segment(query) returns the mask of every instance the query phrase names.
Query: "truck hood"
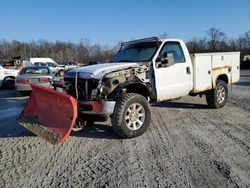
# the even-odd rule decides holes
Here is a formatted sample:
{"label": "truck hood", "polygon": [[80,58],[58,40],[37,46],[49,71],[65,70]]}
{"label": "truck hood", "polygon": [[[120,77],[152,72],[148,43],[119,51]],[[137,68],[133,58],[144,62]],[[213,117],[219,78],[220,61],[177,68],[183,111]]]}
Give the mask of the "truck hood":
{"label": "truck hood", "polygon": [[[92,78],[98,79],[102,79],[103,76],[108,73],[119,70],[130,68],[137,67],[141,65],[141,63],[104,63],[102,64],[93,65],[82,67],[77,69],[78,74],[79,72],[79,77]],[[65,77],[74,77],[75,73],[76,73],[76,69],[72,69],[66,73]]]}

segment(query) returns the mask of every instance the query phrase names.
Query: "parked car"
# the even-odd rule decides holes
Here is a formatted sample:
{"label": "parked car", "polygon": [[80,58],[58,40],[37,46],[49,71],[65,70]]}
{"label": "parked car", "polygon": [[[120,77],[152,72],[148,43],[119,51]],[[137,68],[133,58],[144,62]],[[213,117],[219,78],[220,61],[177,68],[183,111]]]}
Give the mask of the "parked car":
{"label": "parked car", "polygon": [[16,77],[15,82],[15,87],[16,91],[20,94],[22,94],[28,91],[30,91],[32,90],[30,84],[31,83],[33,83],[47,87],[51,87],[51,85],[53,81],[54,76],[49,67],[45,66],[31,66],[29,67],[24,67],[20,72],[18,76]]}
{"label": "parked car", "polygon": [[63,62],[63,65],[65,69],[65,71],[67,71],[71,69],[79,67],[79,66],[76,62],[72,62],[66,61],[68,62]]}

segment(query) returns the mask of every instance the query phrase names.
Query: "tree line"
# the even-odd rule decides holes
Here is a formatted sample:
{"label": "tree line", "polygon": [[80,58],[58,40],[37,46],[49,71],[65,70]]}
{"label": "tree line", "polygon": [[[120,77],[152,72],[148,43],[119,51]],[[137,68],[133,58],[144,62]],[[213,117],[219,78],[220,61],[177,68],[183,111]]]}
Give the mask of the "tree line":
{"label": "tree line", "polygon": [[46,40],[42,40],[27,42],[21,42],[16,40],[10,41],[2,40],[0,43],[0,60],[7,59],[11,59],[12,57],[21,56],[20,58],[29,60],[30,57],[49,57],[59,63],[66,61],[76,62],[84,64],[94,61],[107,62],[112,57],[115,52],[115,48],[107,45],[102,45],[98,44],[92,45],[89,44],[88,40],[82,40],[78,43],[59,41],[52,42]]}
{"label": "tree line", "polygon": [[240,51],[241,53],[241,58],[245,55],[250,55],[250,30],[242,34],[240,34],[238,38],[228,38],[226,34],[222,31],[219,29],[213,27],[206,31],[206,35],[202,38],[194,38],[190,40],[186,43],[190,53],[211,52],[221,52],[236,51]]}
{"label": "tree line", "polygon": [[[16,56],[20,56],[24,59],[28,59],[31,57],[49,57],[60,63],[64,61],[72,61],[85,64],[92,61],[108,62],[113,55],[119,48],[119,43],[114,47],[106,45],[95,44],[91,45],[87,39],[84,39],[77,43],[71,42],[57,41],[53,42],[45,40],[32,41],[28,42],[22,42],[15,40],[11,41],[1,40],[0,43],[0,59],[9,59]],[[250,54],[250,30],[242,34],[240,34],[238,38],[228,38],[224,32],[217,28],[213,27],[206,31],[206,36],[199,38],[193,38],[187,41],[186,43],[190,53],[211,52],[215,52],[240,51],[242,56]],[[168,36],[165,32],[164,37]]]}

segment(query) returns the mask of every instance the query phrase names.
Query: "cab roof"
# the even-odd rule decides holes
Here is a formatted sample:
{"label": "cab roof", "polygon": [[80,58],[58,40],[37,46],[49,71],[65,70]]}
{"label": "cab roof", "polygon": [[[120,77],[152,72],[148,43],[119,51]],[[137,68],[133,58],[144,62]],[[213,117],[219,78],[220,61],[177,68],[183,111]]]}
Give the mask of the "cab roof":
{"label": "cab roof", "polygon": [[173,39],[175,38],[169,39],[170,38],[166,39],[161,39],[158,37],[148,37],[150,38],[146,38],[135,40],[130,41],[121,43],[121,48],[119,49],[122,49],[130,45],[138,44],[143,43],[152,42],[156,42],[160,47],[160,44],[165,42],[168,41],[176,41],[180,42],[183,40],[177,39]]}

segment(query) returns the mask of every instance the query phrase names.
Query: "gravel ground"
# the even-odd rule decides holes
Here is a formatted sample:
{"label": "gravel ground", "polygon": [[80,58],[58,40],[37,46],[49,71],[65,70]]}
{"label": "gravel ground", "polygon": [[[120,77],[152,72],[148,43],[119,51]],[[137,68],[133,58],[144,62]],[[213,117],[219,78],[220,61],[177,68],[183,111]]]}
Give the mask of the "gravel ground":
{"label": "gravel ground", "polygon": [[142,136],[132,139],[119,139],[108,124],[95,124],[79,132],[73,132],[67,141],[62,144],[54,146],[35,136],[27,130],[18,125],[15,120],[20,113],[28,97],[15,97],[13,91],[0,90],[0,187],[250,187],[250,70],[242,70],[241,75],[241,82],[230,89],[229,100],[224,108],[216,110],[207,108],[204,98],[183,97],[180,101],[162,103],[152,106],[152,121],[149,129]]}

